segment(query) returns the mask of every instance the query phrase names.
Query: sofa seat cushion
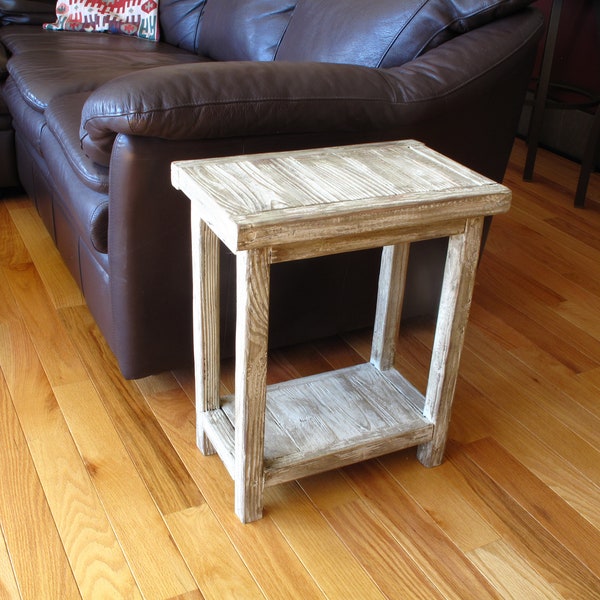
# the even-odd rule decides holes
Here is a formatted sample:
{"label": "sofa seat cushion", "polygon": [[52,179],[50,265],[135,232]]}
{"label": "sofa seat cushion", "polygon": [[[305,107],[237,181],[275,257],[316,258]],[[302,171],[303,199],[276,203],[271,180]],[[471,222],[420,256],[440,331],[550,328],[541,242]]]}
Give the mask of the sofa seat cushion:
{"label": "sofa seat cushion", "polygon": [[54,97],[93,90],[117,76],[155,67],[185,63],[198,62],[199,57],[183,51],[179,53],[142,53],[88,48],[87,50],[69,50],[52,52],[40,51],[22,52],[10,58],[8,62],[9,72],[27,103],[35,109],[43,112]]}
{"label": "sofa seat cushion", "polygon": [[84,184],[96,191],[103,193],[108,193],[108,167],[99,165],[86,156],[82,150],[80,139],[80,127],[82,107],[89,96],[91,92],[82,92],[84,93],[72,94],[58,97],[51,100],[44,114],[48,128],[54,135],[71,167]]}
{"label": "sofa seat cushion", "polygon": [[78,236],[84,239],[89,246],[94,248],[97,252],[106,253],[108,248],[108,194],[97,191],[82,181],[79,173],[73,169],[73,157],[64,153],[65,143],[59,140],[47,126],[42,132],[41,141],[41,147],[47,163],[50,176],[53,180],[58,198],[54,198],[54,202],[58,202],[61,206],[64,213],[68,215],[69,221],[75,224]]}
{"label": "sofa seat cushion", "polygon": [[369,0],[367,9],[364,3],[351,0],[299,0],[276,54],[276,60],[310,61],[357,64],[364,66],[384,68],[401,65],[414,59],[427,50],[454,36],[485,24],[531,4],[533,0],[417,0]]}
{"label": "sofa seat cushion", "polygon": [[5,82],[2,91],[5,102],[12,118],[12,125],[14,129],[18,131],[26,138],[36,151],[40,152],[40,145],[41,133],[45,125],[45,119],[43,114],[35,110],[23,101],[20,92],[11,78]]}
{"label": "sofa seat cushion", "polygon": [[13,55],[28,51],[61,52],[67,50],[74,50],[83,51],[91,49],[111,51],[163,54],[167,53],[178,54],[188,53],[187,51],[167,44],[159,44],[138,38],[109,35],[102,33],[91,33],[83,34],[79,32],[57,31],[44,31],[41,26],[26,26],[0,28],[0,43]]}

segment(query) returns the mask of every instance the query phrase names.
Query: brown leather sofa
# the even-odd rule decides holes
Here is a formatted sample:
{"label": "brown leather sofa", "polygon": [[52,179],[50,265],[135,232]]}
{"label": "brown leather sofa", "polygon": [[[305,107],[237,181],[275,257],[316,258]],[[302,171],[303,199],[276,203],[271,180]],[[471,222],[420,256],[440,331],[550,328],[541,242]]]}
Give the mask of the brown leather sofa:
{"label": "brown leather sofa", "polygon": [[[14,146],[14,132],[11,125],[11,116],[1,94],[0,97],[0,193],[3,188],[9,188],[18,186],[18,179],[16,167],[16,162]],[[0,73],[4,72],[7,60],[6,50],[0,45]]]}
{"label": "brown leather sofa", "polygon": [[[14,186],[11,116],[19,181],[35,204],[127,378],[134,378],[192,364],[189,206],[186,198],[170,186],[170,163],[174,160],[405,138],[416,138],[497,181],[503,178],[542,27],[542,16],[524,0],[215,0],[160,0],[160,42],[113,34],[42,30],[40,12],[30,12],[16,0],[0,0],[0,40],[8,61],[0,54],[0,72],[4,72],[0,113],[1,159],[0,186]],[[371,323],[378,270],[378,252],[365,252],[277,265],[272,274],[271,344],[279,345],[329,335]],[[445,243],[419,243],[412,251],[404,316],[430,312],[437,303]],[[222,337],[225,350],[231,349],[234,313],[234,262],[223,250],[222,297]]]}

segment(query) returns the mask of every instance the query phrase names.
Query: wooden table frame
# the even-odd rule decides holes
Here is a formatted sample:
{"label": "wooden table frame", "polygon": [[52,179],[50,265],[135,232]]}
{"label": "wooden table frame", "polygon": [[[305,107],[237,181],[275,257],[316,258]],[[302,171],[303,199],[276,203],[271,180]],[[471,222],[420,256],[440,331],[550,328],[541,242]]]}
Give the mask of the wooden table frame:
{"label": "wooden table frame", "polygon": [[[332,203],[312,209],[315,219],[280,216],[268,223],[254,221],[245,236],[242,222],[215,210],[215,198],[221,208],[225,201],[202,180],[204,161],[174,163],[172,182],[192,199],[194,335],[198,446],[204,455],[217,452],[235,481],[235,512],[243,523],[262,518],[264,486],[298,478],[416,445],[418,458],[427,467],[442,463],[457,375],[478,260],[484,216],[508,210],[511,192],[412,141],[285,154],[296,159],[316,153],[333,162],[356,149],[367,152],[390,148],[400,154],[417,149],[423,162],[434,160],[434,168],[449,169],[458,182],[443,190],[400,194],[367,212],[357,202],[341,211],[331,210]],[[272,386],[266,386],[270,273],[271,263],[374,247],[383,247],[372,349],[370,363]],[[398,334],[410,242],[448,236],[449,242],[426,395],[420,394],[394,367],[395,343]],[[343,424],[334,442],[317,440],[306,450],[270,451],[272,458],[265,459],[265,424],[268,394],[284,407],[296,397],[315,399],[314,412],[320,412],[322,397],[343,388],[340,411],[348,415],[353,433],[346,439]],[[237,263],[237,297],[235,398],[221,399],[219,392],[220,357],[219,338],[219,238],[235,252]],[[238,161],[269,160],[269,156],[239,157]],[[382,389],[376,401],[364,398],[364,388],[375,396]],[[328,398],[327,410],[337,410],[334,398]],[[375,410],[377,426],[364,418]],[[282,223],[294,223],[292,238],[289,232]],[[474,178],[473,185],[465,187],[463,177]],[[357,409],[349,408],[356,390]],[[263,206],[255,211],[263,219],[266,211]],[[309,407],[302,418],[311,419]]]}

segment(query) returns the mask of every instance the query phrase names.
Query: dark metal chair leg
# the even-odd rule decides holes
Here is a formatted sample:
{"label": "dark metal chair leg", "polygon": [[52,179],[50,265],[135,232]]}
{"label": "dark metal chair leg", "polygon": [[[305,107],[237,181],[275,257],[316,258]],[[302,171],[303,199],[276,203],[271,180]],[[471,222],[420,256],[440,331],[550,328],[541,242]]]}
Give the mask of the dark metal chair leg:
{"label": "dark metal chair leg", "polygon": [[545,41],[543,58],[539,80],[535,96],[535,101],[530,121],[529,130],[527,139],[528,149],[523,177],[524,180],[529,181],[533,178],[533,173],[539,141],[542,129],[544,113],[547,100],[555,48],[562,8],[563,0],[554,0],[552,5],[547,33]]}
{"label": "dark metal chair leg", "polygon": [[598,143],[600,139],[600,108],[597,108],[591,130],[588,137],[583,157],[581,169],[576,192],[574,206],[583,208],[585,205],[586,192],[590,177],[594,169],[598,148]]}

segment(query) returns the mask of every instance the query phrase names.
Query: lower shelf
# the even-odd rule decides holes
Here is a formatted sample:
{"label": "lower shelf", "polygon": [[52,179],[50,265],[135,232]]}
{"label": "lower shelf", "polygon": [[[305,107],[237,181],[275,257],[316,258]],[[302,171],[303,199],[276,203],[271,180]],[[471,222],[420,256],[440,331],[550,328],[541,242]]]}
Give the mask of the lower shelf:
{"label": "lower shelf", "polygon": [[[264,467],[266,484],[280,483],[357,462],[430,441],[434,427],[422,414],[424,398],[407,380],[394,369],[382,372],[368,363],[348,368],[268,386],[265,420],[265,438]],[[204,413],[205,432],[232,476],[234,471],[234,396],[221,398],[221,409]]]}

